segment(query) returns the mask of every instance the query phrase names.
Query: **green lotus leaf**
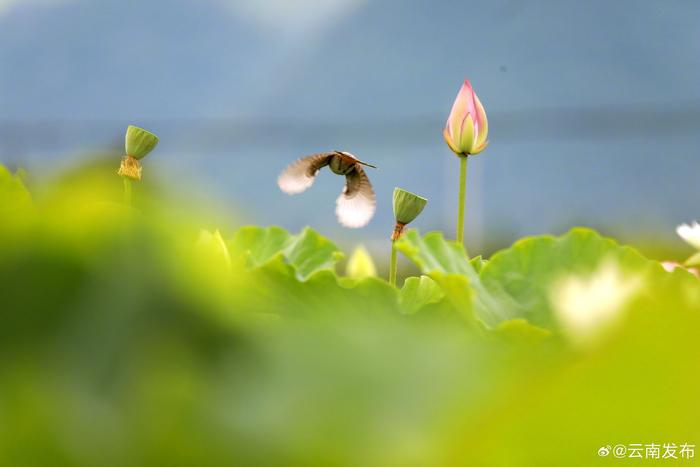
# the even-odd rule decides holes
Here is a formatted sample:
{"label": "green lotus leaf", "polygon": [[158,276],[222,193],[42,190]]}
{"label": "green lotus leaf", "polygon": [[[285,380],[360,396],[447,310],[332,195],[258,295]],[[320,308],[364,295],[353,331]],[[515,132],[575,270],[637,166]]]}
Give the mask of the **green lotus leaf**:
{"label": "green lotus leaf", "polygon": [[440,285],[448,299],[462,312],[466,319],[470,321],[479,320],[488,327],[493,327],[502,321],[519,317],[516,313],[515,309],[507,300],[503,300],[483,287],[478,274],[470,262],[462,245],[456,242],[445,240],[441,232],[429,232],[422,238],[416,230],[412,228],[396,244],[397,248],[418,265],[422,272],[432,278],[436,283]]}
{"label": "green lotus leaf", "polygon": [[0,226],[4,227],[11,224],[15,224],[27,219],[34,212],[32,198],[23,181],[22,173],[12,174],[7,168],[0,164]]}
{"label": "green lotus leaf", "polygon": [[557,329],[557,322],[552,311],[551,296],[552,289],[563,277],[574,276],[585,278],[590,276],[605,262],[611,262],[627,275],[643,277],[652,272],[658,274],[662,272],[658,263],[647,259],[631,247],[621,246],[612,240],[601,236],[593,230],[584,228],[575,228],[561,237],[547,236],[532,237],[519,240],[511,247],[495,254],[483,267],[480,273],[480,282],[488,292],[515,307],[517,317],[525,319],[534,325],[550,329]]}
{"label": "green lotus leaf", "polygon": [[319,270],[334,270],[337,262],[343,258],[343,254],[333,243],[310,228],[306,228],[298,235],[292,236],[285,230],[277,226],[267,227],[247,226],[238,230],[228,245],[234,257],[245,257],[246,265],[251,268],[261,267],[273,259],[280,257],[295,270],[295,276],[303,281]]}
{"label": "green lotus leaf", "polygon": [[322,314],[399,313],[398,292],[385,281],[377,278],[339,278],[335,272],[335,265],[344,256],[333,243],[310,228],[306,228],[299,235],[292,235],[280,227],[266,227],[247,226],[238,230],[228,244],[234,261],[242,261],[247,267],[251,276],[245,293],[250,299],[246,306],[260,313],[317,315]]}
{"label": "green lotus leaf", "polygon": [[419,277],[410,277],[406,279],[400,293],[399,298],[401,306],[406,313],[415,313],[423,307],[430,304],[436,303],[443,299],[445,295],[440,287],[434,280],[427,276],[423,275]]}

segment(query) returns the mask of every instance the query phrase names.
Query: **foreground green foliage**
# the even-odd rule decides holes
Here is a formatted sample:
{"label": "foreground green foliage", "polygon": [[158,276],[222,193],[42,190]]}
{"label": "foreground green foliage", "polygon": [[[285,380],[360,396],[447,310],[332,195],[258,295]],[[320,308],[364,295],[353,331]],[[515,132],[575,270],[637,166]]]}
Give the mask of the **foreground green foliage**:
{"label": "foreground green foliage", "polygon": [[122,205],[119,181],[111,175],[75,174],[30,196],[22,178],[0,167],[0,382],[0,465],[73,465],[361,465],[365,466],[448,465],[590,465],[617,460],[597,457],[599,446],[622,443],[693,443],[700,439],[700,379],[694,370],[700,355],[700,281],[683,269],[668,274],[657,263],[590,230],[577,228],[563,235],[526,238],[487,259],[469,258],[461,246],[436,233],[407,232],[396,247],[422,270],[397,289],[380,277],[347,278],[335,272],[343,254],[334,243],[308,228],[295,235],[277,227],[201,228],[219,217],[203,218],[200,207],[136,190],[133,208]]}

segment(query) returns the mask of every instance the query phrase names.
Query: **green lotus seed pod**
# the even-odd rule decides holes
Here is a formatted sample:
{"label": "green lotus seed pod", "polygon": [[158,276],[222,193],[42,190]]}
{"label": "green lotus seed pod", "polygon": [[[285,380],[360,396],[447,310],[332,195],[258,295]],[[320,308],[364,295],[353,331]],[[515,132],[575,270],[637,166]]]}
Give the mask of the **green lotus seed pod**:
{"label": "green lotus seed pod", "polygon": [[125,145],[126,155],[130,156],[136,159],[141,159],[151,152],[155,147],[159,140],[157,136],[150,132],[141,128],[129,125],[126,132]]}
{"label": "green lotus seed pod", "polygon": [[423,210],[428,200],[424,198],[412,193],[396,187],[393,194],[393,209],[396,222],[405,225],[413,221]]}

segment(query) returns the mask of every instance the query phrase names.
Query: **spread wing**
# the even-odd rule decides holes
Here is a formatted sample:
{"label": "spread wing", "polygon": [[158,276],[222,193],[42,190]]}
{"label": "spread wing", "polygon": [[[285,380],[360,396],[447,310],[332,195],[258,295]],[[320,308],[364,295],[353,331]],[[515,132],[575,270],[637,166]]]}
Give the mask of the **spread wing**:
{"label": "spread wing", "polygon": [[336,214],[340,223],[346,227],[357,228],[365,226],[373,216],[376,208],[376,199],[374,191],[368,178],[365,172],[359,164],[356,164],[354,170],[346,175],[346,185],[343,191],[336,201]]}
{"label": "spread wing", "polygon": [[320,169],[329,163],[333,153],[319,153],[299,159],[291,164],[282,172],[278,178],[278,186],[284,192],[291,195],[303,192],[312,185],[316,175]]}

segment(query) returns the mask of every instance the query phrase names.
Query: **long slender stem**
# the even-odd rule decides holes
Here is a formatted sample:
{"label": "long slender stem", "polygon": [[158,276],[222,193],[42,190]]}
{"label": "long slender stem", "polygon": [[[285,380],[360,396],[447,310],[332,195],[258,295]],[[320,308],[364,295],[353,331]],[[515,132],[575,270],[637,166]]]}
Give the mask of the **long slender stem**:
{"label": "long slender stem", "polygon": [[392,240],[391,245],[391,258],[389,274],[389,281],[391,285],[396,286],[397,266],[397,254],[394,240]]}
{"label": "long slender stem", "polygon": [[456,239],[459,243],[463,243],[464,231],[465,204],[466,198],[466,189],[467,167],[468,156],[460,156],[460,173],[459,196],[458,218],[456,235]]}
{"label": "long slender stem", "polygon": [[124,194],[124,203],[129,206],[131,206],[132,202],[132,187],[131,180],[127,177],[122,177],[123,178]]}

